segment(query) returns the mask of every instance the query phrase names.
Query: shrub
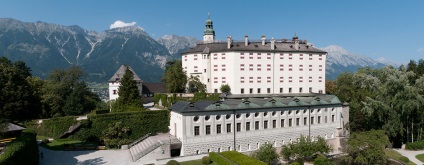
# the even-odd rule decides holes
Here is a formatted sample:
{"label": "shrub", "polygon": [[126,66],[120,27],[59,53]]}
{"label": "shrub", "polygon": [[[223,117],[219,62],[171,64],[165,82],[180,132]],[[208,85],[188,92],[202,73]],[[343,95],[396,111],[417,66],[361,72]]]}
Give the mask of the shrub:
{"label": "shrub", "polygon": [[180,163],[178,161],[174,160],[170,160],[165,164],[168,165],[180,165]]}
{"label": "shrub", "polygon": [[257,159],[267,163],[267,164],[271,164],[278,159],[278,156],[276,152],[275,148],[272,147],[272,144],[267,143],[267,144],[262,145],[259,149],[253,152],[252,157],[256,158]]}
{"label": "shrub", "polygon": [[289,165],[299,165],[301,164],[297,162],[293,162]]}
{"label": "shrub", "polygon": [[109,110],[96,110],[95,109],[94,114],[100,115],[98,114],[103,114],[108,113],[111,111]]}
{"label": "shrub", "polygon": [[45,119],[37,129],[36,127],[37,134],[41,136],[56,138],[57,138],[62,134],[68,130],[71,126],[77,123],[76,117],[72,116],[67,116],[69,117],[61,117],[53,118],[46,120]]}
{"label": "shrub", "polygon": [[202,157],[202,164],[205,165],[209,165],[211,163],[211,159],[207,156],[203,156],[205,157]]}
{"label": "shrub", "polygon": [[313,164],[316,165],[333,165],[333,163],[331,163],[328,159],[328,158],[323,155],[320,155],[315,159]]}
{"label": "shrub", "polygon": [[39,154],[38,145],[36,139],[36,134],[31,132],[22,132],[22,134],[9,144],[2,155],[0,155],[0,165],[18,165],[22,164],[35,165],[39,163]]}
{"label": "shrub", "polygon": [[222,156],[214,152],[209,152],[209,156],[212,161],[216,164],[223,165],[232,165],[234,164]]}
{"label": "shrub", "polygon": [[49,141],[48,139],[44,139],[43,138],[42,143],[46,144],[50,142]]}
{"label": "shrub", "polygon": [[406,149],[411,150],[423,150],[424,148],[424,140],[422,141],[421,141],[410,143],[406,143]]}
{"label": "shrub", "polygon": [[407,163],[410,161],[409,158],[405,157],[406,156],[402,156],[398,159],[401,161]]}

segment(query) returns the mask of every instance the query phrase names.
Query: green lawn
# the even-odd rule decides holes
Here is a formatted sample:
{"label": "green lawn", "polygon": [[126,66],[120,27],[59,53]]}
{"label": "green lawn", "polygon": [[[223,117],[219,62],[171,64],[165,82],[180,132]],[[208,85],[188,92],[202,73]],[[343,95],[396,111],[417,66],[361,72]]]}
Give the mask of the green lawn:
{"label": "green lawn", "polygon": [[[202,165],[202,160],[200,159],[196,160],[194,160],[182,162],[180,162],[180,165]],[[211,165],[219,165],[217,164],[213,162],[212,161]]]}
{"label": "green lawn", "polygon": [[416,158],[422,162],[424,162],[424,154],[418,154],[420,155],[416,155]]}
{"label": "green lawn", "polygon": [[67,144],[77,146],[84,146],[86,145],[97,146],[97,143],[85,142],[76,140],[66,139],[56,139],[52,141],[51,142],[46,144],[42,143],[39,145],[41,146],[51,150],[64,150],[65,148],[65,144]]}
{"label": "green lawn", "polygon": [[[389,158],[390,158],[401,161],[400,158],[401,156],[402,158],[402,155],[396,151],[394,150],[389,149],[385,149],[385,155]],[[403,162],[406,163],[408,165],[416,165],[416,164],[410,161],[408,162]]]}

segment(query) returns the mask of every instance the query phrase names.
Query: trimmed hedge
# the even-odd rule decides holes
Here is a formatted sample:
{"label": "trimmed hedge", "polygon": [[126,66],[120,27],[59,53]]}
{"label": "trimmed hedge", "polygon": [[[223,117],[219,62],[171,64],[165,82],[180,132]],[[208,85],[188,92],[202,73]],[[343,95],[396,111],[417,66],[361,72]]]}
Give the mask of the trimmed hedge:
{"label": "trimmed hedge", "polygon": [[52,138],[57,138],[62,134],[68,130],[71,126],[77,123],[76,117],[74,116],[69,116],[65,117],[61,117],[53,118],[46,120],[45,119],[37,129],[36,127],[36,131],[39,136],[51,137]]}
{"label": "trimmed hedge", "polygon": [[223,156],[238,164],[249,165],[267,165],[267,164],[261,161],[251,157],[247,156],[236,151],[224,151],[226,152],[219,153]]}
{"label": "trimmed hedge", "polygon": [[31,132],[22,132],[20,136],[9,144],[2,155],[0,155],[0,165],[38,165],[39,161],[39,152],[38,145],[36,139],[36,134]]}
{"label": "trimmed hedge", "polygon": [[168,165],[180,165],[180,163],[178,161],[174,160],[170,160],[165,164]]}
{"label": "trimmed hedge", "polygon": [[205,157],[202,157],[202,164],[205,165],[209,165],[211,163],[211,159],[207,156],[203,156]]}
{"label": "trimmed hedge", "polygon": [[424,148],[424,140],[422,141],[421,141],[410,143],[406,143],[406,149],[411,150],[423,150]]}
{"label": "trimmed hedge", "polygon": [[95,109],[94,114],[98,115],[101,114],[105,114],[110,112],[110,110],[96,110]]}
{"label": "trimmed hedge", "polygon": [[168,131],[169,121],[169,110],[159,110],[157,111],[148,111],[126,112],[112,113],[97,115],[89,115],[89,119],[91,123],[90,134],[91,134],[97,137],[102,137],[102,132],[109,128],[110,123],[122,122],[122,125],[128,127],[131,131],[131,132],[128,138],[131,140],[135,140],[149,133],[166,132]]}
{"label": "trimmed hedge", "polygon": [[229,161],[225,158],[222,156],[214,152],[209,152],[209,156],[212,161],[216,164],[223,165],[234,165],[233,163]]}
{"label": "trimmed hedge", "polygon": [[410,161],[408,157],[402,156],[398,159],[401,161],[407,163]]}

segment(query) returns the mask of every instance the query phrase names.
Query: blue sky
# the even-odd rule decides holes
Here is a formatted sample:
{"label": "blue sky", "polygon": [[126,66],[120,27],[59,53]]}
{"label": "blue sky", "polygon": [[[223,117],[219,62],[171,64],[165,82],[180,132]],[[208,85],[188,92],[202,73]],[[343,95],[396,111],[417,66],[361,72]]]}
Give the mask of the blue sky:
{"label": "blue sky", "polygon": [[213,22],[217,40],[224,40],[230,35],[235,39],[243,39],[244,35],[249,35],[249,39],[259,39],[262,34],[276,39],[291,38],[296,32],[300,39],[305,39],[319,47],[324,47],[330,45],[338,45],[354,53],[368,56],[375,59],[381,57],[400,62],[408,62],[411,58],[416,60],[424,58],[424,1],[420,0],[403,1],[381,0],[357,0],[353,1],[331,0],[320,1],[314,0],[274,0],[268,1],[242,0],[183,0],[179,1],[171,0],[143,0],[135,1],[97,0],[70,0],[66,1],[48,0],[2,0],[0,7],[0,18],[14,18],[26,22],[41,21],[51,23],[67,25],[78,25],[86,29],[100,32],[108,29],[111,24],[117,20],[125,22],[135,22],[155,39],[167,34],[174,34],[184,36],[191,36],[201,39],[203,34],[204,24],[210,11]]}

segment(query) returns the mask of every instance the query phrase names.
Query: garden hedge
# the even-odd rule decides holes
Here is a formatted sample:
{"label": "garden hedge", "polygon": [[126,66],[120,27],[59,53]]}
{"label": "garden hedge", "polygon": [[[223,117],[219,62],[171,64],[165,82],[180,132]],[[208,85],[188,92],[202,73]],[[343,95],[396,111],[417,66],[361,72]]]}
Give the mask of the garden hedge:
{"label": "garden hedge", "polygon": [[222,156],[214,152],[209,152],[209,156],[212,161],[216,164],[223,165],[233,165],[235,164],[231,162]]}
{"label": "garden hedge", "polygon": [[96,115],[89,115],[88,119],[89,119],[91,124],[90,133],[98,137],[102,137],[102,131],[107,130],[111,123],[122,122],[123,126],[129,127],[131,133],[128,138],[131,140],[135,140],[149,133],[154,134],[158,132],[167,132],[169,124],[169,110],[159,110],[155,111],[148,111],[126,112],[112,113]]}
{"label": "garden hedge", "polygon": [[38,165],[39,161],[39,152],[38,145],[36,139],[36,133],[28,132],[22,132],[20,136],[9,144],[2,155],[0,155],[0,165]]}
{"label": "garden hedge", "polygon": [[69,129],[70,127],[78,122],[75,116],[68,116],[66,117],[62,117],[52,118],[47,120],[43,120],[43,121],[40,126],[35,129],[35,130],[39,136],[51,137],[52,138],[57,138]]}
{"label": "garden hedge", "polygon": [[222,152],[219,154],[238,164],[249,165],[267,165],[267,164],[261,161],[243,154],[240,153],[236,151],[224,151],[226,152]]}
{"label": "garden hedge", "polygon": [[423,150],[424,148],[424,140],[422,141],[421,141],[410,143],[406,143],[406,149],[411,150]]}

